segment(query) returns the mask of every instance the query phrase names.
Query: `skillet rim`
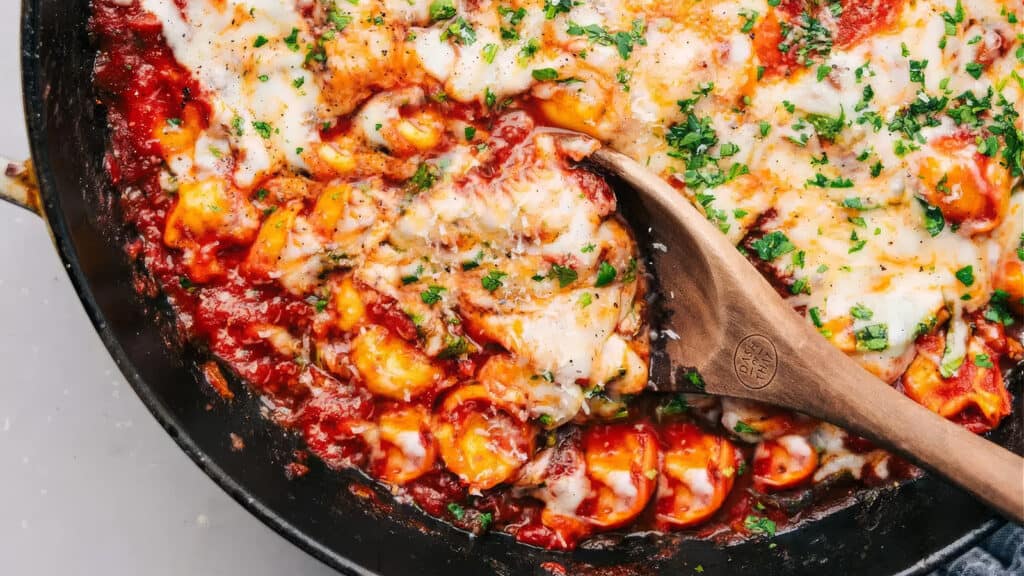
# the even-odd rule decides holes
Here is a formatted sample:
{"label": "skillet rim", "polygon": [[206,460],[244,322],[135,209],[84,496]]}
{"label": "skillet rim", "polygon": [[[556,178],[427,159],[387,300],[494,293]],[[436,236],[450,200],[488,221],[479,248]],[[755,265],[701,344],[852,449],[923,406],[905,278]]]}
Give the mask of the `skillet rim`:
{"label": "skillet rim", "polygon": [[[132,388],[155,419],[193,463],[216,484],[245,509],[271,529],[329,567],[350,576],[379,576],[379,574],[352,561],[306,534],[280,515],[251,495],[192,439],[185,427],[139,373],[99,307],[79,260],[56,188],[47,150],[46,87],[41,84],[43,75],[39,50],[39,0],[22,0],[20,28],[22,94],[30,148],[39,186],[42,215],[64,268],[95,330],[114,361]],[[926,556],[893,576],[913,576],[928,573],[994,532],[1005,521],[997,517],[989,519],[974,527],[967,527],[960,538]]]}

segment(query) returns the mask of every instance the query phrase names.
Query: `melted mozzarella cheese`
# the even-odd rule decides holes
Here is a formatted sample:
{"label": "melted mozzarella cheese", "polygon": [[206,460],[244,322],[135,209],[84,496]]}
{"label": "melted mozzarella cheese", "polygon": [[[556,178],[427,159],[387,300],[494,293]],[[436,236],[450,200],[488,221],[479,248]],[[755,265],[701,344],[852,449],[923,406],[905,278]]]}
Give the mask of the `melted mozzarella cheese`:
{"label": "melted mozzarella cheese", "polygon": [[569,516],[575,515],[577,510],[590,491],[590,481],[585,472],[585,468],[580,466],[573,469],[567,474],[555,476],[546,480],[546,487],[543,492],[542,499],[546,504],[547,508],[558,514]]}
{"label": "melted mozzarella cheese", "polygon": [[[174,0],[142,0],[142,5],[160,19],[165,37],[177,60],[197,77],[213,107],[215,137],[229,139],[236,153],[235,180],[242,187],[252,186],[259,177],[271,174],[287,166],[298,169],[308,168],[302,157],[302,149],[319,140],[317,114],[320,91],[311,74],[304,68],[306,48],[311,39],[306,22],[293,3],[274,0],[191,0],[181,10]],[[196,166],[214,170],[217,166]]]}
{"label": "melted mozzarella cheese", "polygon": [[698,502],[705,502],[709,500],[714,496],[715,488],[709,472],[706,468],[689,468],[682,474],[681,479],[689,489]]}
{"label": "melted mozzarella cheese", "polygon": [[629,470],[615,470],[608,473],[604,479],[607,484],[618,498],[624,501],[627,505],[633,501],[638,495],[638,491]]}
{"label": "melted mozzarella cheese", "polygon": [[777,439],[780,445],[791,455],[796,458],[808,458],[812,455],[813,450],[809,443],[803,436],[793,435],[786,435]]}
{"label": "melted mozzarella cheese", "polygon": [[544,502],[547,510],[551,513],[561,516],[575,517],[579,507],[591,492],[591,481],[587,474],[583,455],[576,446],[560,446],[539,451],[533,459],[524,466],[516,482],[517,490],[527,492]]}
{"label": "melted mozzarella cheese", "polygon": [[[353,142],[379,150],[390,146],[383,128],[402,119],[404,106],[422,106],[442,83],[446,98],[501,107],[506,98],[528,95],[551,123],[592,132],[675,183],[686,183],[688,166],[668,144],[666,133],[687,117],[679,102],[694,99],[693,112],[715,136],[704,151],[724,169],[742,166],[748,174],[703,188],[687,183],[685,193],[737,244],[757,225],[786,234],[795,250],[772,262],[779,276],[805,286],[790,302],[814,310],[824,322],[848,320],[850,332],[885,325],[885,349],[847,351],[885,380],[895,380],[913,358],[915,336],[945,307],[954,311],[944,364],[963,357],[968,329],[962,316],[987,304],[994,268],[1018,243],[1023,223],[1020,178],[1013,185],[1009,213],[993,232],[972,236],[950,225],[934,236],[923,228],[921,164],[940,153],[928,141],[957,136],[964,128],[942,113],[913,140],[887,126],[923,94],[934,96],[998,90],[1015,110],[1024,108],[1018,61],[1003,43],[1021,43],[997,1],[968,2],[966,21],[949,34],[941,13],[955,11],[956,0],[904,2],[895,24],[847,47],[834,46],[812,66],[799,66],[787,75],[758,78],[760,62],[750,33],[741,31],[746,14],[772,11],[765,0],[682,2],[585,1],[549,18],[538,0],[515,3],[526,11],[514,25],[490,3],[456,2],[457,18],[431,22],[429,1],[380,0],[341,7],[352,22],[329,38],[317,38],[328,3],[269,0],[190,0],[141,0],[159,20],[175,57],[200,81],[213,108],[213,122],[190,153],[170,158],[165,186],[207,175],[232,173],[236,184],[246,188],[277,172],[314,170],[302,152],[319,141],[319,122],[354,111]],[[450,336],[448,322],[457,309],[481,333],[526,360],[530,370],[554,377],[536,381],[527,393],[530,414],[567,422],[585,407],[580,382],[602,387],[625,370],[631,380],[646,381],[646,358],[636,352],[625,318],[637,293],[621,284],[593,289],[595,270],[603,258],[621,263],[633,253],[633,240],[559,168],[552,138],[535,138],[523,169],[500,171],[491,182],[471,176],[488,153],[465,144],[448,147],[426,163],[439,182],[418,194],[377,181],[358,186],[331,234],[315,234],[305,216],[297,217],[272,277],[295,295],[309,295],[330,265],[328,254],[344,254],[359,282],[393,299],[417,323],[429,355],[441,354]],[[763,410],[727,399],[720,420],[731,431],[740,420],[758,421]],[[553,262],[567,262],[580,272],[579,282],[565,288],[547,278]],[[306,47],[323,39],[326,63],[311,66],[306,60]],[[833,140],[819,133],[814,123],[830,119],[845,124]],[[436,307],[423,302],[421,291],[432,284],[446,288]],[[823,469],[853,466],[859,455],[843,454],[825,462]],[[407,177],[423,159],[422,149],[393,172]],[[503,273],[498,291],[482,288],[483,274]],[[626,58],[614,39],[638,29]],[[955,274],[971,265],[975,284],[966,287]],[[450,133],[466,134],[464,120],[448,119]],[[977,74],[972,64],[988,53],[998,54]],[[450,33],[456,23],[474,30],[470,38]],[[924,67],[921,81],[911,81],[911,65]],[[750,441],[779,434],[773,429],[743,438]],[[465,262],[476,262],[478,272],[461,273]],[[961,155],[974,158],[976,146]]]}
{"label": "melted mozzarella cheese", "polygon": [[396,435],[396,444],[406,457],[414,461],[422,461],[426,456],[426,448],[423,442],[422,433],[415,431],[403,431]]}

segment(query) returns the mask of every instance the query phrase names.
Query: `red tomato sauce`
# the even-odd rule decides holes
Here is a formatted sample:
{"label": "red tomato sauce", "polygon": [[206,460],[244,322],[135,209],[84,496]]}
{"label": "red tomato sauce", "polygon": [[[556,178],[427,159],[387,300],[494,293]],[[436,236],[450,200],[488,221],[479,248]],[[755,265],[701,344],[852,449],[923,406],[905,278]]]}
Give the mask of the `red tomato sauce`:
{"label": "red tomato sauce", "polygon": [[836,47],[846,48],[854,45],[864,39],[892,26],[896,21],[906,0],[843,0],[841,3],[843,7],[843,11],[838,23],[838,31],[835,38]]}
{"label": "red tomato sauce", "polygon": [[810,18],[814,18],[830,31],[828,39],[835,48],[847,48],[892,26],[898,18],[905,0],[841,0],[842,10],[837,19],[830,13],[828,4],[803,0],[787,0],[770,10],[754,29],[753,34],[754,50],[763,69],[763,76],[769,79],[782,76],[787,76],[808,65],[799,58],[799,34],[792,32]]}
{"label": "red tomato sauce", "polygon": [[[209,248],[227,272],[200,286],[192,285],[180,253],[164,246],[164,225],[174,200],[159,184],[163,161],[153,136],[154,122],[181,116],[190,105],[199,111],[203,126],[209,122],[210,108],[198,83],[176,61],[162,39],[160,23],[133,4],[129,8],[109,1],[96,1],[91,23],[99,44],[95,78],[108,113],[110,145],[106,163],[113,184],[121,191],[121,206],[125,221],[138,236],[125,248],[147,270],[137,283],[143,287],[155,283],[176,311],[180,331],[205,346],[257,391],[285,411],[275,420],[301,434],[310,452],[331,468],[368,467],[373,456],[360,431],[393,401],[376,399],[364,386],[341,380],[314,366],[307,366],[271,347],[258,333],[262,325],[286,326],[293,335],[329,329],[317,324],[315,306],[268,282],[258,282],[241,273],[246,250],[213,245]],[[431,471],[401,487],[423,511],[472,532],[504,531],[525,544],[554,549],[571,548],[592,532],[567,533],[542,522],[544,504],[534,497],[517,493],[505,484],[472,496],[464,483],[438,461]],[[779,529],[800,521],[812,509],[784,510],[752,490],[752,473],[742,466],[727,473],[735,475],[734,484],[718,510],[706,521],[686,532],[725,541],[758,533],[745,523],[749,516],[771,519]],[[489,161],[476,169],[472,177],[493,178],[515,147],[529,136],[535,125],[527,111],[513,112],[514,121],[488,122],[477,117],[479,111],[470,106],[431,104],[448,115],[486,126],[490,144]],[[787,0],[763,20],[755,34],[759,55],[771,74],[784,74],[798,64],[793,56],[779,52],[780,20],[795,17],[804,7],[799,0]],[[638,426],[655,436],[662,425],[657,408],[664,398],[643,397],[630,406],[629,415],[613,426],[603,426],[590,435],[609,445],[627,444],[622,432]],[[394,302],[382,297],[368,306],[368,316],[396,336],[410,342],[417,338],[417,326]],[[625,533],[656,528],[657,481],[645,474],[658,471],[653,464],[650,470],[629,470],[630,478],[649,499],[635,520],[622,529]],[[856,42],[860,32],[877,22],[880,11],[895,12],[900,2],[879,0],[871,4],[876,13],[852,7],[847,22],[840,21],[840,42]],[[573,173],[590,201],[611,211],[615,198],[607,183],[588,171]],[[495,351],[487,348],[464,359],[444,362],[444,372],[461,381],[469,380]],[[446,392],[438,389],[415,400],[429,408]],[[555,445],[555,438],[542,430],[537,437],[537,446]],[[576,512],[597,515],[595,500],[587,500]],[[751,461],[753,447],[736,445],[744,464]],[[325,135],[346,129],[347,119],[322,129]],[[299,461],[288,468],[293,476],[304,475],[305,464]],[[889,482],[914,473],[906,466],[885,480]],[[854,484],[847,482],[835,491],[849,492]],[[645,450],[652,449],[646,435],[640,443]]]}

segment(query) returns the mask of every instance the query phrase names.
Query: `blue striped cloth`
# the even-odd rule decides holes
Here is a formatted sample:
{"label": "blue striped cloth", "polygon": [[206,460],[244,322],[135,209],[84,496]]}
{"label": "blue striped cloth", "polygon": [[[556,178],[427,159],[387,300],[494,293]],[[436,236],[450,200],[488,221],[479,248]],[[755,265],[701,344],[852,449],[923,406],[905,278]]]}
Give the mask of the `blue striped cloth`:
{"label": "blue striped cloth", "polygon": [[1008,524],[999,529],[976,547],[969,550],[962,556],[952,561],[947,565],[929,576],[1024,576],[1024,526]]}

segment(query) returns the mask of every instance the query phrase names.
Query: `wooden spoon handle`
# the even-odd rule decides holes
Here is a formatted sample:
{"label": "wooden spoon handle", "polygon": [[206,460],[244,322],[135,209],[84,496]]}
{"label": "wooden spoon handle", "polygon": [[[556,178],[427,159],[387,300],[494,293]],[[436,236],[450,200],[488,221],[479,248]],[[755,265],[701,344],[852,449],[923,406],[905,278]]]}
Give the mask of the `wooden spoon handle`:
{"label": "wooden spoon handle", "polygon": [[767,305],[768,299],[781,300],[776,294],[764,294],[759,311],[748,316],[743,327],[727,329],[728,338],[735,342],[734,347],[724,346],[732,354],[717,354],[714,373],[724,376],[733,375],[732,382],[722,382],[719,390],[708,381],[708,390],[777,404],[829,421],[900,453],[908,459],[949,479],[1013,521],[1024,522],[1024,458],[953,423],[917,403],[863,368],[829,343],[791,309]]}
{"label": "wooden spoon handle", "polygon": [[675,189],[631,159],[612,150],[600,149],[590,157],[594,162],[615,173],[639,191],[651,224],[676,252],[653,255],[662,281],[670,282],[673,290],[686,297],[666,302],[674,314],[673,325],[683,338],[666,343],[666,351],[677,371],[668,386],[687,386],[683,368],[698,370],[704,377],[707,392],[756,400],[796,410],[840,425],[898,452],[913,461],[948,478],[1012,520],[1024,523],[1024,459],[974,434],[924,408],[868,372],[830,344],[792,310],[729,241]]}
{"label": "wooden spoon handle", "polygon": [[777,377],[779,385],[785,386],[807,377],[818,383],[817,392],[787,403],[799,410],[820,417],[895,450],[909,459],[949,479],[1015,522],[1024,522],[1024,460],[1010,451],[951,422],[920,405],[866,371],[842,354],[833,354],[834,350],[805,350],[802,359],[780,359]]}

